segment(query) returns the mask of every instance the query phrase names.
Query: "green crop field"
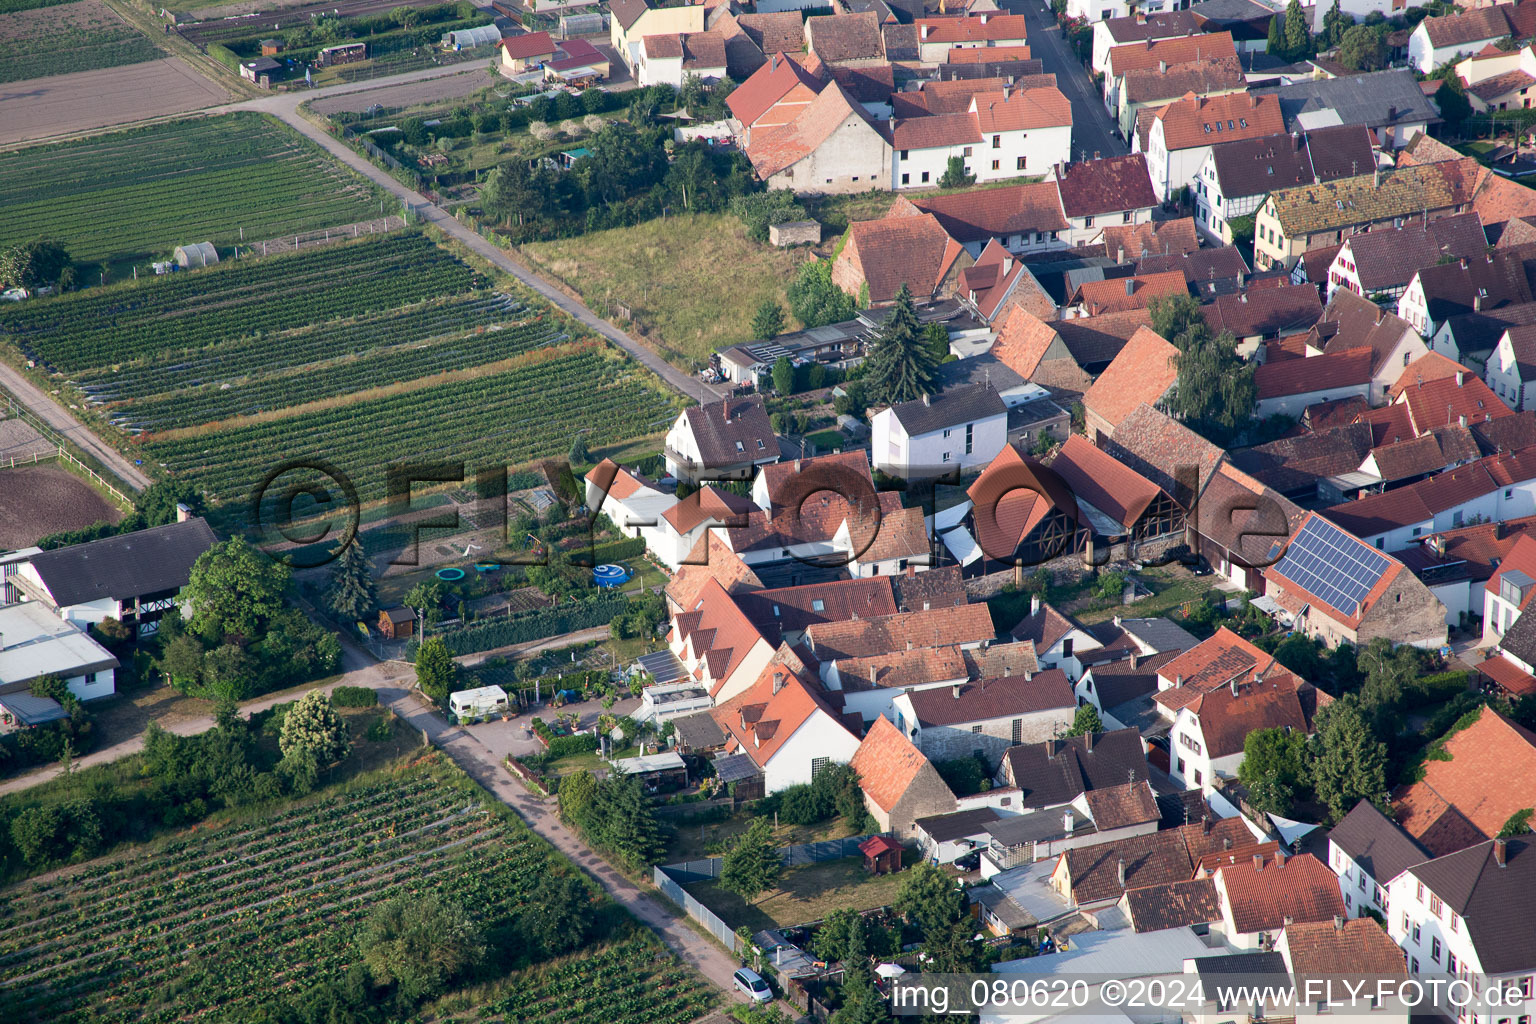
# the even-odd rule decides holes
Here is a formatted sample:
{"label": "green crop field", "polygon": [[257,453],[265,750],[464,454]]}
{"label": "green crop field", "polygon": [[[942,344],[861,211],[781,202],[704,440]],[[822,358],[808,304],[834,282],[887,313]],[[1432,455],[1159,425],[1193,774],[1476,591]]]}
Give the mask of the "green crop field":
{"label": "green crop field", "polygon": [[[575,868],[492,802],[440,753],[433,753],[344,792],[290,804],[249,820],[198,828],[169,840],[9,887],[0,903],[0,1017],[45,1022],[246,1022],[261,1019],[276,999],[343,976],[361,958],[352,938],[371,911],[395,895],[435,893],[464,905],[486,933],[510,928],[543,876]],[[630,1024],[684,1024],[702,1014],[714,999],[700,978],[666,954],[648,934],[634,928],[572,958],[493,978],[486,987],[446,996],[482,1021],[621,1021]]]}
{"label": "green crop field", "polygon": [[43,237],[61,242],[75,260],[106,264],[111,277],[122,278],[136,264],[143,275],[150,260],[167,256],[179,244],[211,240],[226,259],[243,229],[246,240],[256,241],[378,217],[380,208],[372,187],[276,120],[257,114],[243,113],[178,121],[61,144],[34,147],[0,155],[0,247]]}
{"label": "green crop field", "polygon": [[572,337],[572,322],[492,289],[488,279],[418,233],[404,232],[64,294],[0,308],[0,339],[69,383],[86,403],[122,431],[121,446],[137,458],[199,484],[212,500],[240,504],[279,459],[322,457],[349,474],[364,501],[383,497],[388,463],[409,459],[515,465],[564,454],[579,431],[594,448],[664,431],[675,414],[675,400],[662,392],[653,376],[599,342]]}
{"label": "green crop field", "polygon": [[165,56],[154,43],[99,0],[77,0],[43,10],[30,10],[23,13],[6,13],[0,6],[0,45],[6,57],[0,63],[0,84],[143,62]]}

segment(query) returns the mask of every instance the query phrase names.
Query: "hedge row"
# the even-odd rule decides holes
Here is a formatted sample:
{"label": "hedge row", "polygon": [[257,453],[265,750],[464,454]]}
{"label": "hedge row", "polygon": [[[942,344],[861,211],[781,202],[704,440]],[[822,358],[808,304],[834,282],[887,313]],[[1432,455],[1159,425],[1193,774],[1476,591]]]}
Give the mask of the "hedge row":
{"label": "hedge row", "polygon": [[[454,654],[461,655],[517,644],[526,643],[606,624],[628,609],[628,599],[621,597],[598,599],[525,612],[504,618],[483,621],[439,634]],[[413,641],[408,647],[408,656],[414,657],[415,645]]]}
{"label": "hedge row", "polygon": [[369,707],[378,705],[378,694],[373,688],[358,686],[342,685],[334,688],[331,695],[332,704],[339,707]]}
{"label": "hedge row", "polygon": [[594,546],[591,551],[594,565],[601,565],[640,557],[646,551],[646,544],[643,538],[628,538]]}

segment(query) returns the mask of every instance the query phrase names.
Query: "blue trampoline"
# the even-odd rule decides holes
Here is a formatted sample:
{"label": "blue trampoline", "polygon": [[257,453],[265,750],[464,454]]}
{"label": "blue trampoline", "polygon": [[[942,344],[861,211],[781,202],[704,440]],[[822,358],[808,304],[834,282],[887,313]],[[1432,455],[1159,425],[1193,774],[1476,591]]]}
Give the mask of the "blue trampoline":
{"label": "blue trampoline", "polygon": [[435,572],[435,576],[439,579],[450,582],[455,582],[464,579],[466,575],[464,569],[453,567],[441,568]]}
{"label": "blue trampoline", "polygon": [[594,583],[599,587],[612,588],[621,586],[629,581],[634,575],[627,566],[616,564],[605,564],[595,568],[593,572]]}

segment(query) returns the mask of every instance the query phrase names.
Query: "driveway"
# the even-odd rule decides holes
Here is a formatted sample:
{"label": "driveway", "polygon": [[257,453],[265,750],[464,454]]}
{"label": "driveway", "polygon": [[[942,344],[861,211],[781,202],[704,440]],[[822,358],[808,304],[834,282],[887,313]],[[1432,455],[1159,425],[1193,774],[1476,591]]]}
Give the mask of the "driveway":
{"label": "driveway", "polygon": [[1026,22],[1028,42],[1032,55],[1042,61],[1044,72],[1056,74],[1059,89],[1070,101],[1073,116],[1072,155],[1076,159],[1092,158],[1096,153],[1105,158],[1124,155],[1130,150],[1116,135],[1113,120],[1105,109],[1101,95],[1094,85],[1090,73],[1077,58],[1048,8],[1039,0],[1002,0],[1002,5],[1011,13],[1024,15]]}

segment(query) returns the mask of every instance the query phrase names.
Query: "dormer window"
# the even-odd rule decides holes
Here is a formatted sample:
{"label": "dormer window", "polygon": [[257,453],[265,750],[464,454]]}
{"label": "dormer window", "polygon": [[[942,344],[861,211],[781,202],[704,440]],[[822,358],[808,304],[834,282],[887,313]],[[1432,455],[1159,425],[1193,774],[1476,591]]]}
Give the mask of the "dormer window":
{"label": "dormer window", "polygon": [[765,442],[761,439],[757,439],[757,446],[760,451],[765,448]]}
{"label": "dormer window", "polygon": [[739,440],[735,442],[736,451],[739,453],[744,451],[745,449],[743,442]]}

